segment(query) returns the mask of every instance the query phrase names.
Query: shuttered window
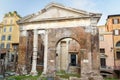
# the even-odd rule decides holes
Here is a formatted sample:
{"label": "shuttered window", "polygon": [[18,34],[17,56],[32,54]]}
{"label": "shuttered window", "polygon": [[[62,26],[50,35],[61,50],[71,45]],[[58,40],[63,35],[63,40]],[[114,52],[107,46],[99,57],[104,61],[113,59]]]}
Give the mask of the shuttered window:
{"label": "shuttered window", "polygon": [[113,19],[112,22],[113,20],[113,24],[119,24],[119,19]]}
{"label": "shuttered window", "polygon": [[99,38],[100,41],[104,41],[104,35],[100,35]]}
{"label": "shuttered window", "polygon": [[105,49],[104,48],[100,48],[100,53],[105,53]]}
{"label": "shuttered window", "polygon": [[114,31],[113,29],[113,34],[116,35],[120,35],[120,30],[116,29]]}

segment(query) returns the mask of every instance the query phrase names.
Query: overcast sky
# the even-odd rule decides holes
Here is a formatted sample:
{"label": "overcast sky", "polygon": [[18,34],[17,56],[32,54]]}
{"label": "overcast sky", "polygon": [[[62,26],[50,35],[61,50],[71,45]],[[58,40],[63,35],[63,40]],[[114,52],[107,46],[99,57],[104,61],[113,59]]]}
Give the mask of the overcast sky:
{"label": "overcast sky", "polygon": [[108,15],[116,14],[120,14],[120,0],[0,0],[0,21],[1,21],[5,13],[7,13],[11,11],[17,11],[18,13],[21,17],[25,16],[29,14],[35,13],[39,11],[47,5],[48,3],[53,2],[60,3],[66,6],[75,8],[87,11],[92,12],[102,13],[102,17],[99,22],[98,25],[104,25],[106,21]]}

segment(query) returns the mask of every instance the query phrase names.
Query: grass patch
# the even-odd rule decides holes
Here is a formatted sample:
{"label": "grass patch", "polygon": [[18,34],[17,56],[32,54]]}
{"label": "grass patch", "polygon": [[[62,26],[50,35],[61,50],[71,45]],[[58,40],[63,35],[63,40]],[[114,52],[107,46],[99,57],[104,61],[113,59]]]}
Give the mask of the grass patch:
{"label": "grass patch", "polygon": [[58,76],[62,78],[69,79],[70,76],[75,77],[76,77],[80,78],[80,74],[77,74],[67,73],[64,71],[59,71],[55,74]]}
{"label": "grass patch", "polygon": [[[45,77],[40,77],[40,76],[42,72],[39,72],[37,76],[33,76],[29,75],[25,76],[27,75],[14,76],[11,76],[5,79],[6,80],[39,80],[37,79],[45,80],[49,80]],[[61,78],[68,79],[69,79],[70,76],[76,77],[80,77],[80,74],[77,74],[67,73],[64,71],[59,71],[55,74]]]}
{"label": "grass patch", "polygon": [[8,80],[27,80],[25,79],[30,80],[37,80],[38,76],[28,76],[22,75],[24,76],[12,76],[5,79]]}
{"label": "grass patch", "polygon": [[[13,76],[7,77],[6,80],[37,80],[41,74],[41,72],[39,72],[37,76],[25,75]],[[44,78],[43,80],[45,80]]]}

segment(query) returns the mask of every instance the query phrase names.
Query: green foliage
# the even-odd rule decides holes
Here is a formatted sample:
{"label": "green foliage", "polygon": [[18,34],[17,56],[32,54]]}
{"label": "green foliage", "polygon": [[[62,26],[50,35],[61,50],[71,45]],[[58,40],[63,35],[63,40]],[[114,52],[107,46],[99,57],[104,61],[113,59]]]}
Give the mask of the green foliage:
{"label": "green foliage", "polygon": [[78,74],[66,73],[66,72],[62,70],[60,71],[59,71],[55,74],[58,76],[62,78],[69,79],[70,76],[75,77],[80,77],[80,74]]}
{"label": "green foliage", "polygon": [[7,80],[37,80],[38,76],[28,76],[22,75],[24,76],[12,76],[6,79]]}
{"label": "green foliage", "polygon": [[[38,76],[25,75],[17,76],[11,76],[5,79],[8,80],[36,80],[40,79],[43,80],[47,80],[47,78],[46,77],[42,77],[42,75],[40,78],[40,76],[42,72],[39,72]],[[76,77],[80,77],[80,74],[78,74],[66,73],[66,72],[62,70],[60,71],[59,71],[55,74],[61,78],[69,79],[70,76]]]}
{"label": "green foliage", "polygon": [[[37,80],[41,74],[41,72],[39,72],[37,76],[25,75],[15,76],[11,76],[5,79],[8,80]],[[43,80],[45,80],[44,77]]]}

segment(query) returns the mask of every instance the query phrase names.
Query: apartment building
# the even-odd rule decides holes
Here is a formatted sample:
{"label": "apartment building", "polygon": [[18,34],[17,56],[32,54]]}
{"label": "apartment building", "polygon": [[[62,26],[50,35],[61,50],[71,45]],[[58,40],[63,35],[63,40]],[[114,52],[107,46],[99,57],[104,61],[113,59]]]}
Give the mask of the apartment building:
{"label": "apartment building", "polygon": [[6,53],[8,52],[12,54],[14,53],[14,51],[19,43],[19,25],[18,27],[16,20],[17,22],[20,18],[20,17],[15,10],[14,12],[10,12],[5,14],[0,25],[0,46],[1,44],[0,49],[0,54],[1,54],[0,58],[3,59]]}
{"label": "apartment building", "polygon": [[[118,15],[108,15],[108,17],[105,25],[104,26],[100,26],[98,27],[99,29],[99,44],[101,59],[100,58],[101,64],[101,71],[105,71],[119,78],[120,72],[120,14],[116,14]],[[103,55],[104,53],[104,57]]]}

